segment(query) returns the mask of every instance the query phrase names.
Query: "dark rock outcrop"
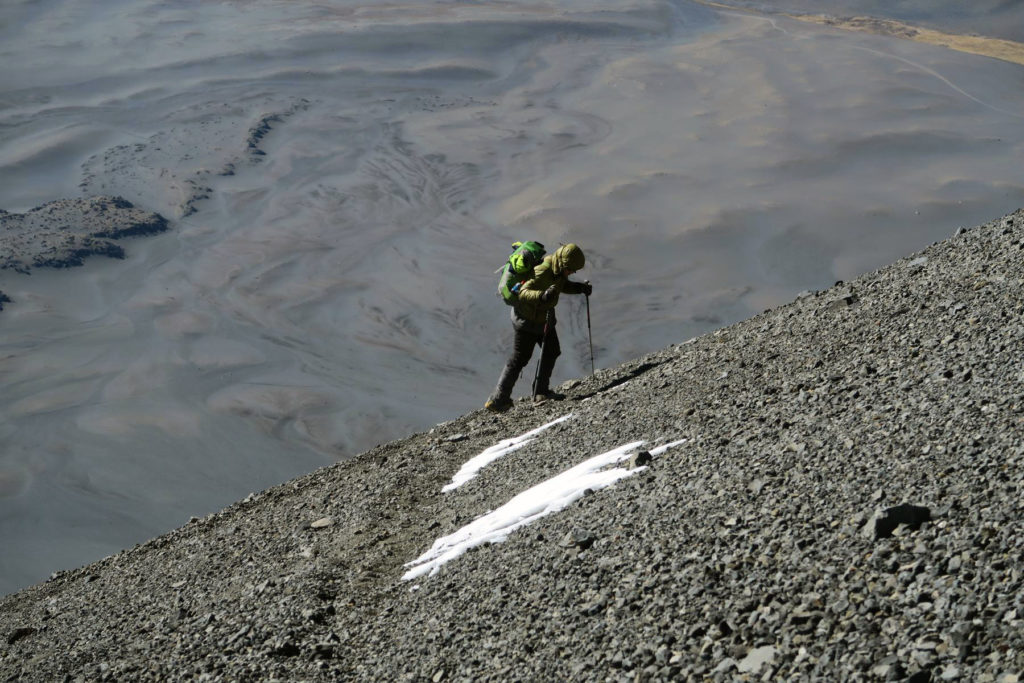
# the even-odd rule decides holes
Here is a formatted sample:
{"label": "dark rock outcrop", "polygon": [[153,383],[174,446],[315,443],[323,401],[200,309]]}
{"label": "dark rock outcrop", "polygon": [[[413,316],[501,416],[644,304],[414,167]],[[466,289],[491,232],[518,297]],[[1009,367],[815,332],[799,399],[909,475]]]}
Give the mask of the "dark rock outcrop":
{"label": "dark rock outcrop", "polygon": [[53,201],[22,214],[0,211],[0,269],[10,269],[27,274],[32,268],[45,267],[63,268],[82,265],[84,258],[91,255],[102,255],[115,258],[124,258],[124,248],[112,240],[164,232],[168,227],[168,222],[160,215],[134,207],[131,203],[119,197],[98,196],[87,199],[65,199]]}

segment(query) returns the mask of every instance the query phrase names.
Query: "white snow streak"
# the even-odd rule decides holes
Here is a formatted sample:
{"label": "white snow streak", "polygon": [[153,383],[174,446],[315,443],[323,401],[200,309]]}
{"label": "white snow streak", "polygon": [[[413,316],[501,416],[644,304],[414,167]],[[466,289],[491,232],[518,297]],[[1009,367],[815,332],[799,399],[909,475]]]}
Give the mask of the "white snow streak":
{"label": "white snow streak", "polygon": [[688,439],[681,439],[663,445],[649,451],[652,456],[656,457],[661,455],[670,449],[678,445],[685,443]]}
{"label": "white snow streak", "polygon": [[451,482],[442,488],[442,492],[448,492],[455,489],[476,477],[477,473],[492,462],[530,443],[536,435],[553,426],[571,418],[574,414],[570,413],[549,423],[543,425],[520,436],[504,440],[495,445],[488,448],[465,463],[462,467],[453,477]]}
{"label": "white snow streak", "polygon": [[[583,496],[587,489],[595,491],[647,468],[641,467],[630,470],[620,468],[602,469],[627,458],[645,442],[636,441],[591,458],[576,466],[517,495],[504,505],[447,536],[437,539],[429,550],[415,560],[404,565],[411,568],[403,576],[403,580],[415,579],[427,573],[435,574],[442,565],[478,545],[503,541],[514,531],[552,513],[558,512]],[[651,450],[651,454],[656,456],[686,441],[682,439]]]}

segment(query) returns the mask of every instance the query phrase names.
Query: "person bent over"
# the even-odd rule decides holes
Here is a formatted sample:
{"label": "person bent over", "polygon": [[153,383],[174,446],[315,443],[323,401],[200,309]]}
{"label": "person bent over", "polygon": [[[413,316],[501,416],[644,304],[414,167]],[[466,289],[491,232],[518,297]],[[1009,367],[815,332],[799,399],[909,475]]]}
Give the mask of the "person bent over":
{"label": "person bent over", "polygon": [[562,293],[591,295],[593,289],[589,282],[570,281],[568,277],[585,266],[585,255],[577,245],[570,243],[560,247],[535,267],[532,278],[522,284],[511,312],[514,331],[513,351],[500,376],[496,389],[485,405],[488,410],[498,412],[506,410],[512,406],[511,394],[515,383],[532,356],[534,346],[541,345],[542,351],[534,392],[534,401],[565,398],[550,390],[549,382],[557,358],[560,354],[560,346],[556,330],[555,308]]}

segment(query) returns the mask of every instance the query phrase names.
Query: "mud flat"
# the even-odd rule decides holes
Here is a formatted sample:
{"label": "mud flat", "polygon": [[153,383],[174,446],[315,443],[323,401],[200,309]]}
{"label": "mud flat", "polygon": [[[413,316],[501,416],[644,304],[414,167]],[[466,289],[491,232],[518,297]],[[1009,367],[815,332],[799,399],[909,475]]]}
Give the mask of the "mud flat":
{"label": "mud flat", "polygon": [[[966,231],[863,277],[812,293],[733,325],[563,385],[569,399],[536,406],[521,400],[505,415],[476,412],[251,496],[221,511],[90,566],[64,572],[0,601],[0,680],[264,680],[654,680],[819,679],[1016,681],[1024,668],[1024,576],[1021,569],[1024,472],[1021,275],[1024,270],[1024,210],[1000,219]],[[473,522],[594,456],[624,452],[605,472],[619,481],[580,492],[566,507],[508,534],[504,542],[479,544],[428,573],[410,578],[408,567],[438,539],[470,529]],[[492,448],[546,424],[515,450]],[[479,464],[471,478],[455,476],[469,461]]]}

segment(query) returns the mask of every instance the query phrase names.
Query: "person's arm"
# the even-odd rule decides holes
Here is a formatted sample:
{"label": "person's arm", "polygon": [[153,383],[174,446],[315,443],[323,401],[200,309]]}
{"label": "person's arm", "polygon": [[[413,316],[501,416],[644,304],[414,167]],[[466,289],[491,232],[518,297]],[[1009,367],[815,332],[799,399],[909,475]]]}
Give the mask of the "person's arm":
{"label": "person's arm", "polygon": [[589,296],[592,292],[592,287],[588,281],[582,282],[578,282],[566,280],[562,287],[562,292],[570,294],[585,294]]}
{"label": "person's arm", "polygon": [[[545,290],[532,289],[528,290],[524,287],[520,294],[520,301],[524,300],[535,303],[539,310],[553,309],[557,303],[560,291],[560,285],[556,283],[548,286]],[[528,293],[525,298],[522,293]]]}

